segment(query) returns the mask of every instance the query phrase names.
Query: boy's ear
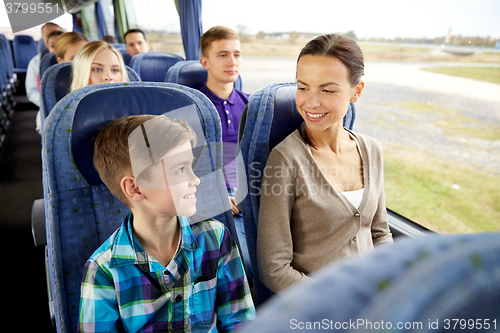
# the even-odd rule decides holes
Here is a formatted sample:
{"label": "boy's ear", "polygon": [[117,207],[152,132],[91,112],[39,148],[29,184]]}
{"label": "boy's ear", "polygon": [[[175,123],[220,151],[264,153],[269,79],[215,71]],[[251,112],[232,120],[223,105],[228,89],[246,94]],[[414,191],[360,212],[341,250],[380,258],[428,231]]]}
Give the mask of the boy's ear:
{"label": "boy's ear", "polygon": [[126,197],[130,200],[136,202],[142,201],[144,198],[144,194],[140,188],[136,183],[136,181],[133,175],[127,175],[122,178],[120,184],[122,190]]}
{"label": "boy's ear", "polygon": [[203,67],[207,70],[209,69],[208,66],[208,59],[206,57],[202,56],[200,59],[200,62]]}

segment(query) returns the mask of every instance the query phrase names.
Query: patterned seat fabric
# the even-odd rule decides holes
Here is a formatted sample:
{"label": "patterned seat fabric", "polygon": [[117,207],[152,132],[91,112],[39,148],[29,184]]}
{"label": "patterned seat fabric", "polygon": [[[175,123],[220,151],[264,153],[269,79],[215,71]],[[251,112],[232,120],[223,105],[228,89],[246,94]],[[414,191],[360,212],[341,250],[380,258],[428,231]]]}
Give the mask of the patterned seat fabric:
{"label": "patterned seat fabric", "polygon": [[292,329],[311,327],[308,331],[317,332],[327,329],[342,332],[370,332],[381,331],[404,332],[438,332],[461,331],[465,328],[495,327],[500,319],[500,233],[486,233],[485,234],[435,235],[418,238],[406,238],[392,245],[385,245],[375,251],[361,257],[348,259],[331,265],[313,274],[310,280],[292,287],[267,303],[260,310],[258,320],[246,327],[242,332],[288,332]]}
{"label": "patterned seat fabric", "polygon": [[[72,63],[57,63],[47,68],[40,82],[40,97],[41,95],[40,111],[42,126],[42,130],[43,132],[45,119],[56,104],[65,96],[69,93],[72,80]],[[140,81],[139,75],[133,70],[130,67],[126,66],[127,71],[130,81]]]}
{"label": "patterned seat fabric", "polygon": [[41,56],[40,65],[39,76],[41,82],[41,78],[43,78],[43,75],[47,69],[53,65],[57,64],[57,58],[55,54],[55,52],[49,53],[47,52],[46,54]]}

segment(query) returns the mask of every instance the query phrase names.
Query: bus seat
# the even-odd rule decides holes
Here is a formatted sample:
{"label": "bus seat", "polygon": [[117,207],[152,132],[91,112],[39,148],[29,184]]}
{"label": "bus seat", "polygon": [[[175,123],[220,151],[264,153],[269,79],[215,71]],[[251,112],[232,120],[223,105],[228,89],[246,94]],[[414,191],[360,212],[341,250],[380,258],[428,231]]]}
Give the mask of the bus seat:
{"label": "bus seat", "polygon": [[13,41],[13,51],[15,63],[16,71],[26,73],[28,65],[31,59],[38,54],[37,46],[32,36],[28,35],[15,35]]}
{"label": "bus seat", "polygon": [[17,75],[14,70],[14,66],[12,53],[10,43],[4,35],[0,33],[0,94],[2,97],[2,106],[7,115],[8,118],[10,118],[13,112],[16,102],[14,98],[14,93],[16,92],[16,88],[18,84]]}
{"label": "bus seat", "polygon": [[[76,332],[79,311],[80,287],[85,261],[109,236],[120,224],[129,209],[114,197],[103,183],[93,165],[94,135],[111,121],[122,116],[138,114],[164,114],[189,105],[207,143],[213,149],[201,150],[209,153],[209,170],[200,170],[195,162],[195,172],[205,172],[197,191],[197,209],[215,206],[227,208],[228,210],[214,217],[224,223],[232,234],[236,236],[222,171],[217,171],[222,163],[222,132],[216,109],[201,92],[174,84],[145,82],[130,82],[93,85],[79,89],[64,97],[53,109],[46,120],[42,146],[42,158],[46,228],[50,284],[55,320],[59,332]],[[197,141],[203,144],[199,135]]]}
{"label": "bus seat", "polygon": [[109,45],[111,45],[117,49],[122,55],[125,65],[129,66],[130,64],[131,58],[130,54],[127,53],[126,49],[126,45],[122,43],[112,43]]}
{"label": "bus seat", "polygon": [[54,51],[50,53],[46,53],[43,55],[41,55],[40,65],[39,76],[41,78],[43,78],[43,75],[48,68],[53,65],[57,64],[57,58]]}
{"label": "bus seat", "polygon": [[38,53],[42,53],[44,50],[48,50],[47,46],[46,46],[44,41],[43,38],[41,38],[35,43],[37,43],[37,47]]}
{"label": "bus seat", "polygon": [[8,89],[9,88],[10,88],[9,84],[8,73],[9,62],[8,60],[9,54],[5,45],[6,41],[7,40],[0,39],[0,92],[2,93],[3,97],[6,97],[6,93]]}
{"label": "bus seat", "polygon": [[47,48],[43,49],[40,53],[39,51],[40,59],[42,59],[46,54],[50,53],[48,49],[49,48]]}
{"label": "bus seat", "polygon": [[7,132],[9,128],[10,122],[7,116],[7,112],[5,111],[4,106],[2,102],[2,97],[0,93],[0,158],[2,157],[3,149],[2,150],[7,134]]}
{"label": "bus seat", "polygon": [[[198,90],[202,88],[204,84],[207,80],[207,72],[200,63],[199,61],[195,60],[189,60],[176,63],[169,69],[165,78],[165,82],[175,83],[187,86]],[[242,91],[242,83],[240,75],[236,81],[235,80],[234,87],[238,90]]]}
{"label": "bus seat", "polygon": [[[57,63],[49,67],[45,72],[40,83],[40,112],[42,127],[42,131],[43,131],[45,119],[56,104],[59,101],[69,92],[72,79],[72,63]],[[132,81],[140,81],[140,78],[137,73],[127,66],[126,65],[128,77]]]}
{"label": "bus seat", "polygon": [[[342,332],[376,332],[384,331],[407,332],[457,332],[469,327],[480,329],[488,319],[489,328],[493,328],[494,322],[500,319],[500,233],[482,233],[478,234],[444,235],[431,235],[419,238],[404,238],[391,245],[383,245],[375,251],[356,258],[346,259],[324,268],[312,275],[310,280],[289,288],[261,308],[258,319],[244,328],[241,332],[288,332],[308,323],[316,328],[309,331],[320,332],[322,328]],[[382,320],[386,326],[381,327]]]}
{"label": "bus seat", "polygon": [[143,81],[150,82],[164,82],[165,77],[168,69],[176,63],[184,60],[183,58],[175,54],[166,52],[147,52],[145,53],[140,53],[131,58],[130,65],[140,76]]}
{"label": "bus seat", "polygon": [[14,84],[14,87],[18,86],[17,85],[17,77],[15,73],[14,72],[14,65],[12,51],[10,46],[10,42],[7,39],[3,34],[0,34],[0,58],[3,58],[5,61],[5,69],[7,72],[7,77],[12,84]]}
{"label": "bus seat", "polygon": [[[256,251],[260,193],[260,187],[263,171],[265,167],[271,150],[302,124],[303,120],[296,108],[295,101],[296,85],[291,83],[272,84],[257,91],[250,96],[249,102],[242,114],[239,133],[239,146],[241,150],[246,170],[247,182],[249,190],[249,194],[241,203],[248,247],[251,259],[258,302],[261,303],[271,296],[271,292],[261,283],[258,277],[258,269]],[[344,119],[344,127],[352,129],[354,125],[356,110],[352,102]]]}

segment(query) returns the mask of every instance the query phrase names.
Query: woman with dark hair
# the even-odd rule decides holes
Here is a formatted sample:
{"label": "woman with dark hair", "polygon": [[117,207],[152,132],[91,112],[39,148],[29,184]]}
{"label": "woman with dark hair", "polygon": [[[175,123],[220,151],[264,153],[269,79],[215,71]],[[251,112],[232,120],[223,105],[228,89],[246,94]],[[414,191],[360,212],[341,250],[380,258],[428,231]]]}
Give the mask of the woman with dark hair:
{"label": "woman with dark hair", "polygon": [[304,121],[301,127],[274,148],[270,154],[262,181],[257,250],[260,279],[275,293],[305,279],[314,271],[340,259],[357,255],[372,250],[375,244],[392,243],[392,236],[388,227],[384,193],[382,148],[379,142],[372,138],[343,128],[343,120],[350,103],[357,102],[365,85],[361,78],[364,68],[363,55],[357,43],[345,36],[330,34],[315,38],[302,49],[297,62],[297,83],[296,106]]}

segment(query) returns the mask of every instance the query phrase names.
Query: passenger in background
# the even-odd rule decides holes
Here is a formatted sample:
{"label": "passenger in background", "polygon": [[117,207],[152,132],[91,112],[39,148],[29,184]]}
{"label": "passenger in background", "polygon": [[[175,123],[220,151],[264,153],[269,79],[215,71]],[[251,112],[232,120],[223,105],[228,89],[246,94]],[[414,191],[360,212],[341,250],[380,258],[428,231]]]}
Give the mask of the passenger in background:
{"label": "passenger in background", "polygon": [[143,31],[139,29],[131,29],[125,33],[124,37],[126,46],[126,50],[129,55],[133,57],[135,55],[141,53],[145,53],[150,51],[150,45]]}
{"label": "passenger in background", "polygon": [[47,47],[49,51],[49,53],[55,52],[55,46],[56,42],[59,37],[59,36],[63,34],[63,31],[58,30],[54,30],[56,31],[52,31],[48,36],[47,41]]}
{"label": "passenger in background", "polygon": [[[53,40],[56,35],[57,37],[54,49],[58,63],[71,62],[75,56],[88,42],[87,36],[77,32],[71,32],[63,33],[59,31],[53,31],[48,39]],[[41,116],[39,110],[36,116],[36,129],[39,134],[41,134]],[[49,45],[48,44],[49,51],[52,52]],[[60,35],[56,34],[60,33]]]}
{"label": "passenger in background", "polygon": [[364,64],[362,52],[356,42],[344,36],[331,34],[314,38],[302,50],[298,58],[296,75],[297,83],[296,106],[305,123],[273,149],[269,157],[262,180],[257,243],[257,249],[260,277],[264,284],[274,292],[279,292],[307,278],[309,274],[333,262],[372,250],[375,244],[392,243],[392,237],[388,225],[384,192],[382,146],[374,138],[347,130],[342,125],[350,103],[356,102],[363,91],[364,83],[361,78],[364,72]]}
{"label": "passenger in background", "polygon": [[[40,104],[39,81],[40,79],[38,76],[40,68],[40,54],[38,54],[32,58],[28,65],[25,83],[28,100],[37,106],[41,105]],[[63,29],[58,25],[52,22],[48,22],[42,26],[41,30],[42,34],[42,38],[46,46],[48,47],[48,37],[51,32],[56,30],[63,31]]]}
{"label": "passenger in background", "polygon": [[233,218],[239,241],[247,275],[251,279],[253,278],[242,214],[236,203],[235,194],[237,188],[235,159],[237,155],[237,144],[239,123],[242,111],[248,102],[249,95],[234,88],[234,82],[238,79],[241,60],[241,50],[238,35],[231,29],[221,26],[215,26],[204,33],[200,40],[200,47],[202,55],[200,63],[207,71],[207,81],[200,90],[212,101],[218,112],[221,120],[223,145],[224,175],[228,192]]}
{"label": "passenger in background", "polygon": [[57,40],[55,47],[56,56],[58,63],[72,62],[77,53],[89,42],[86,36],[80,33],[76,32],[68,32],[61,35]]}
{"label": "passenger in background", "polygon": [[117,39],[113,36],[109,35],[107,35],[102,38],[102,41],[112,44],[114,44],[118,43]]}
{"label": "passenger in background", "polygon": [[236,176],[236,165],[234,161],[237,155],[236,145],[237,146],[239,122],[244,108],[248,102],[249,95],[234,88],[234,83],[239,76],[241,57],[240,42],[237,33],[227,27],[215,26],[204,33],[200,40],[200,47],[202,55],[199,62],[207,71],[207,81],[200,90],[210,99],[215,106],[221,119],[225,178],[234,222],[241,248],[247,274],[252,279],[252,272],[242,214],[236,203],[234,195],[237,187]]}
{"label": "passenger in background", "polygon": [[128,82],[129,80],[124,62],[120,53],[114,47],[103,41],[94,41],[89,43],[78,53],[73,62],[73,79],[71,87],[71,91],[90,85],[102,83],[123,82]]}

